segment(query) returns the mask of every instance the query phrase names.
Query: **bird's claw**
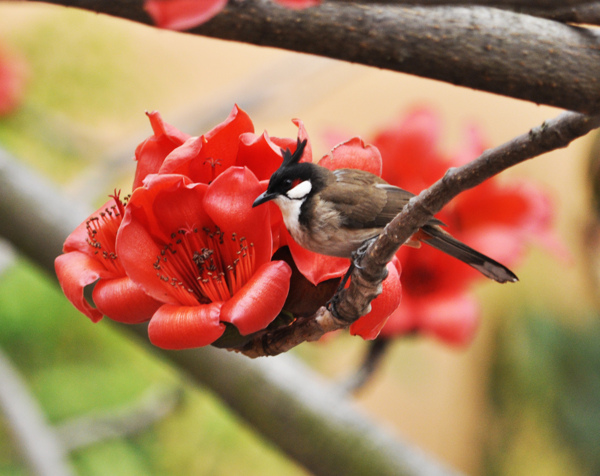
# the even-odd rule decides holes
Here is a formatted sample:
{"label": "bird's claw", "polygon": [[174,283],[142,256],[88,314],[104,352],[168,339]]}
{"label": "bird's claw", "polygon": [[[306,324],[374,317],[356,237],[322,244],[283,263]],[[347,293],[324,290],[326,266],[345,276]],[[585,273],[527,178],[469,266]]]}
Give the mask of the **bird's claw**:
{"label": "bird's claw", "polygon": [[369,246],[378,238],[377,236],[364,241],[359,248],[352,252],[351,256],[351,260],[354,266],[358,269],[363,269],[359,264],[367,253]]}

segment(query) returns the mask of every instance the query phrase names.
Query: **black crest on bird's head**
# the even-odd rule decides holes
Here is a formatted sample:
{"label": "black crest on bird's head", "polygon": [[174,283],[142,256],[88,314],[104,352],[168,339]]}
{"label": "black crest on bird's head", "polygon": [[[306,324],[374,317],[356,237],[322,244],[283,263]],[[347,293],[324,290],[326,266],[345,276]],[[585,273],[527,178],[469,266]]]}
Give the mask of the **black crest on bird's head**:
{"label": "black crest on bird's head", "polygon": [[297,140],[297,145],[296,149],[293,154],[289,148],[281,149],[283,160],[281,167],[283,167],[294,164],[298,163],[301,159],[303,155],[305,148],[307,144],[307,139],[301,140],[299,137]]}
{"label": "black crest on bird's head", "polygon": [[[307,143],[306,139],[302,140],[298,137],[296,149],[292,154],[289,148],[281,149],[283,160],[279,168],[274,172],[270,178],[267,190],[254,201],[253,206],[254,207],[278,197],[288,195],[288,198],[300,199],[306,197],[317,183],[320,187],[324,181],[315,176],[316,165],[308,162],[299,163],[302,157]],[[311,180],[311,183],[304,195],[293,197],[289,197],[288,192],[305,180]]]}

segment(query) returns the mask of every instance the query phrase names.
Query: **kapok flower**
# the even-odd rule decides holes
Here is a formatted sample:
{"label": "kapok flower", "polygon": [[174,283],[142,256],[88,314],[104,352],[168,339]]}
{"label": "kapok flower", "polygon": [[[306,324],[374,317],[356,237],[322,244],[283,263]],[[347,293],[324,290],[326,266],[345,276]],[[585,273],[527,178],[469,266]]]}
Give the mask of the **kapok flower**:
{"label": "kapok flower", "polygon": [[189,135],[164,122],[161,116],[156,110],[147,114],[154,134],[145,140],[136,147],[135,154],[135,158],[137,165],[134,179],[132,189],[133,190],[143,185],[143,181],[147,175],[158,173],[167,156],[175,149],[184,144],[190,137]]}
{"label": "kapok flower", "polygon": [[381,336],[390,338],[417,332],[438,337],[448,344],[465,345],[472,341],[478,327],[480,310],[476,301],[468,292],[468,284],[477,276],[466,266],[461,266],[457,260],[423,244],[417,251],[403,246],[396,256],[402,264],[402,275],[403,297],[401,305],[393,312],[381,332]]}
{"label": "kapok flower", "polygon": [[165,158],[156,171],[161,174],[180,174],[186,176],[196,183],[209,183],[230,167],[238,165],[247,165],[238,161],[238,151],[241,145],[240,135],[254,132],[254,127],[248,114],[235,105],[230,114],[225,120],[206,133],[198,137],[191,137],[178,147],[173,149]]}
{"label": "kapok flower", "polygon": [[[224,9],[228,0],[145,0],[144,7],[158,27],[175,30],[187,30],[200,25],[210,20]],[[275,2],[291,9],[303,9],[320,4],[322,0],[275,0]]]}
{"label": "kapok flower", "polygon": [[203,346],[212,343],[225,332],[225,322],[233,324],[243,336],[262,330],[279,314],[287,297],[291,270],[284,261],[270,261],[273,250],[268,208],[251,208],[253,201],[262,189],[260,183],[248,168],[230,167],[209,184],[195,183],[184,175],[162,174],[147,177],[145,187],[135,190],[127,207],[125,217],[117,238],[117,249],[127,275],[162,305],[151,318],[148,331],[151,342],[162,348],[179,349]]}
{"label": "kapok flower", "polygon": [[[55,259],[55,268],[59,282],[66,296],[77,309],[90,318],[93,322],[97,322],[105,315],[114,320],[127,323],[136,323],[148,320],[161,304],[145,294],[143,290],[129,279],[115,250],[116,235],[123,218],[124,204],[116,192],[110,200],[91,215],[68,236],[63,247],[63,254]],[[96,308],[92,307],[84,297],[84,288],[96,282],[92,295]]]}
{"label": "kapok flower", "polygon": [[27,66],[23,58],[9,51],[3,47],[0,47],[0,116],[7,115],[16,109],[22,101],[24,95],[27,76]]}
{"label": "kapok flower", "polygon": [[[530,183],[504,185],[496,179],[490,179],[483,184],[459,195],[438,215],[455,237],[478,250],[509,266],[515,266],[522,258],[526,244],[534,238],[563,253],[552,232],[552,206],[548,195]],[[403,300],[401,306],[394,312],[381,332],[381,336],[390,337],[416,332],[434,335],[448,343],[462,345],[469,343],[475,335],[479,319],[479,306],[468,292],[469,284],[482,277],[479,273],[457,260],[427,246],[423,246],[417,250],[402,246],[396,255],[402,263]],[[447,156],[439,151],[441,125],[439,117],[430,109],[417,109],[405,118],[376,135],[372,142],[383,154],[383,178],[390,183],[417,193],[439,179],[449,167],[462,165],[483,153],[484,145],[478,130],[470,128],[461,149],[455,156]]]}

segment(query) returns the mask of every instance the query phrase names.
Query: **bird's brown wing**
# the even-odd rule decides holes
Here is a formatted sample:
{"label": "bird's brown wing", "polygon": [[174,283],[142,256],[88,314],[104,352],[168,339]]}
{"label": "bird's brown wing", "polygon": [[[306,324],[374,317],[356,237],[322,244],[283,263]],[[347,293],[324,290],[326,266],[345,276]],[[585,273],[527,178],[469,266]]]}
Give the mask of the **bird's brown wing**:
{"label": "bird's brown wing", "polygon": [[320,198],[334,205],[343,218],[343,225],[350,228],[379,228],[384,226],[395,217],[413,195],[405,190],[390,185],[382,179],[370,173],[353,169],[340,169],[333,172],[336,179],[335,183],[330,183],[326,189],[320,193]]}

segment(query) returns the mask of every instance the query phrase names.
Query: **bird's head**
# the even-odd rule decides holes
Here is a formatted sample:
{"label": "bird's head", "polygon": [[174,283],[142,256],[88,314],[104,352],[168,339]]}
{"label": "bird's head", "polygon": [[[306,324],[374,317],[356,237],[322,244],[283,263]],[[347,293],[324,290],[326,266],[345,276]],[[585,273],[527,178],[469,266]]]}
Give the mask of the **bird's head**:
{"label": "bird's head", "polygon": [[273,174],[270,179],[267,190],[258,197],[257,197],[252,206],[255,207],[274,199],[280,207],[285,201],[292,200],[302,202],[320,187],[322,181],[319,176],[319,166],[308,162],[300,163],[307,141],[298,139],[296,150],[293,154],[289,149],[282,150],[283,157],[283,161],[281,165]]}

